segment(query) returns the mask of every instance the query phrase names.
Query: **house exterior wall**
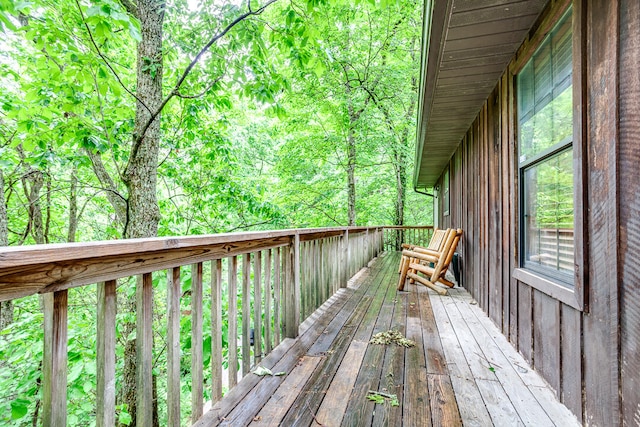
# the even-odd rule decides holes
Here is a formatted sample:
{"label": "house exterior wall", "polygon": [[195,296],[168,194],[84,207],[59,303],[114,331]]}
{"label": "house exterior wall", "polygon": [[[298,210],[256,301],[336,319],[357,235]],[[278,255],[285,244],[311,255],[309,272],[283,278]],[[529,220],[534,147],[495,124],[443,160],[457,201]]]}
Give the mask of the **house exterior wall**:
{"label": "house exterior wall", "polygon": [[[578,81],[584,94],[582,121],[581,173],[576,181],[584,193],[584,207],[576,206],[580,247],[577,251],[577,267],[584,291],[584,307],[568,304],[554,294],[514,278],[514,271],[519,268],[519,201],[514,93],[514,70],[520,58],[535,48],[526,41],[486,101],[449,162],[450,204],[449,215],[443,216],[444,209],[440,205],[438,222],[441,227],[460,227],[465,231],[459,249],[462,260],[462,283],[512,343],[548,382],[561,400],[585,425],[640,425],[640,71],[640,2],[632,0],[573,0],[574,13],[582,16],[583,55],[574,66],[574,75],[580,69]],[[545,13],[553,14],[557,1],[552,3]],[[436,184],[441,188],[443,176]]]}

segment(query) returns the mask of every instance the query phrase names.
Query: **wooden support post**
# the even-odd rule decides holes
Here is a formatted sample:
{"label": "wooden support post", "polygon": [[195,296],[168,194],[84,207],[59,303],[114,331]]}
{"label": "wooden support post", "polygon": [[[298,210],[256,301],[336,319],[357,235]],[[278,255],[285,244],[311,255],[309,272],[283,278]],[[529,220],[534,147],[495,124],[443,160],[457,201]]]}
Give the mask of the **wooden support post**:
{"label": "wooden support post", "polygon": [[275,248],[274,251],[274,342],[275,346],[279,345],[282,330],[281,319],[282,296],[281,285],[281,273],[282,269],[281,256],[280,256],[282,249],[280,248]]}
{"label": "wooden support post", "polygon": [[191,373],[192,383],[191,385],[192,405],[191,420],[197,420],[202,416],[203,410],[203,386],[204,382],[203,367],[203,263],[192,264],[191,273],[192,278],[191,295],[192,326],[191,335]]}
{"label": "wooden support post", "polygon": [[260,362],[262,358],[262,288],[261,278],[262,276],[262,254],[260,250],[254,254],[254,319],[254,359],[256,364]]}
{"label": "wooden support post", "polygon": [[110,427],[115,426],[115,395],[115,347],[116,297],[116,280],[111,280],[97,285],[97,332],[96,353],[97,368],[96,427]]}
{"label": "wooden support post", "polygon": [[242,292],[241,299],[242,297],[242,371],[243,377],[249,373],[251,364],[250,359],[250,326],[251,321],[250,308],[250,288],[251,254],[247,253],[243,255]]}
{"label": "wooden support post", "polygon": [[167,271],[167,338],[167,426],[180,427],[180,299],[181,295],[180,270],[180,266]]}
{"label": "wooden support post", "polygon": [[268,249],[265,254],[265,276],[264,280],[265,300],[265,350],[266,354],[270,353],[272,349],[272,335],[271,331],[272,319],[271,312],[272,298],[271,275],[272,266],[271,249]]}
{"label": "wooden support post", "polygon": [[238,364],[237,343],[238,327],[237,323],[238,319],[237,306],[237,257],[234,256],[229,259],[228,278],[228,346],[229,361],[228,365],[229,383],[229,388],[234,387],[237,383],[237,372]]}
{"label": "wooden support post", "polygon": [[287,307],[286,312],[286,316],[285,333],[288,338],[297,338],[300,321],[300,271],[299,267],[300,255],[300,237],[296,233],[291,239],[289,251],[289,263],[288,261],[290,283],[287,284],[287,293],[285,299],[285,303]]}
{"label": "wooden support post", "polygon": [[222,397],[222,291],[222,260],[218,259],[212,262],[211,287],[212,302],[211,307],[211,354],[212,376],[212,402],[218,402]]}
{"label": "wooden support post", "polygon": [[346,288],[349,277],[349,231],[345,230],[342,237],[342,249],[343,261],[341,264],[341,279],[340,284],[341,288]]}
{"label": "wooden support post", "polygon": [[43,414],[43,426],[66,426],[67,404],[67,333],[68,294],[67,290],[44,294],[44,346],[42,372]]}
{"label": "wooden support post", "polygon": [[153,337],[152,333],[153,321],[152,305],[153,297],[152,273],[146,273],[137,277],[136,296],[137,317],[136,324],[137,378],[137,402],[136,421],[137,427],[153,427],[153,388],[152,384],[153,378],[152,372],[153,364]]}

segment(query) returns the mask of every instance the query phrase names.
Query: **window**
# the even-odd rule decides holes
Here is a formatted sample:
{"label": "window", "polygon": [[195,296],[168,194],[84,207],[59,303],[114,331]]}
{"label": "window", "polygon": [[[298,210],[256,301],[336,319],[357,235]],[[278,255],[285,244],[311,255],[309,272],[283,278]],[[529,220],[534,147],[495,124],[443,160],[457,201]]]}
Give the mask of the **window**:
{"label": "window", "polygon": [[519,168],[521,187],[521,223],[522,267],[544,275],[567,287],[574,287],[574,201],[573,134],[572,39],[571,7],[546,37],[517,76],[517,83],[519,154]]}

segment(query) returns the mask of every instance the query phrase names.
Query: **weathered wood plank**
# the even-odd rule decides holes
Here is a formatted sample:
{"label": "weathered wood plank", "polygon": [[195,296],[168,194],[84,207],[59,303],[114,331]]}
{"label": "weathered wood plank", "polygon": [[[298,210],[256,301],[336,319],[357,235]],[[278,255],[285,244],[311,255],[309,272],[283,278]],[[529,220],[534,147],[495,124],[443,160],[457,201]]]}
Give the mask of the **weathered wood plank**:
{"label": "weathered wood plank", "polygon": [[254,255],[254,296],[253,300],[254,308],[254,356],[255,364],[259,363],[262,358],[262,280],[262,253],[257,251]]}
{"label": "weathered wood plank", "polygon": [[462,421],[465,426],[485,426],[493,424],[470,369],[452,323],[442,302],[449,297],[432,297],[431,300],[434,313],[451,377],[452,385],[455,392]]}
{"label": "weathered wood plank", "polygon": [[231,388],[237,385],[238,379],[238,359],[237,342],[238,334],[237,287],[237,274],[238,260],[236,255],[228,259],[228,290],[227,294],[228,300],[228,348],[229,360],[228,364],[229,386]]}
{"label": "weathered wood plank", "polygon": [[326,396],[323,400],[313,420],[327,426],[340,426],[350,399],[351,393],[362,364],[367,348],[368,342],[354,339],[349,346],[345,354],[343,363],[340,364],[334,378],[326,392]]}
{"label": "weathered wood plank", "polygon": [[253,420],[250,425],[253,426],[280,426],[282,419],[306,382],[319,363],[320,357],[303,356],[299,360],[293,371],[288,374],[286,378]]}
{"label": "weathered wood plank", "polygon": [[556,300],[534,289],[533,323],[534,343],[534,366],[546,379],[557,394],[559,395],[560,389],[561,372],[560,367],[560,351],[561,347],[560,338],[560,303]]}
{"label": "weathered wood plank", "polygon": [[[620,230],[619,251],[621,271],[620,290],[620,348],[622,419],[623,425],[629,426],[640,422],[638,410],[640,406],[640,371],[640,332],[637,327],[640,322],[640,308],[637,302],[640,300],[640,271],[637,260],[640,259],[640,219],[638,215],[640,196],[636,185],[619,185],[620,197]],[[622,0],[620,4],[620,67],[625,76],[619,79],[620,104],[619,163],[619,176],[624,178],[624,182],[633,183],[640,183],[640,169],[637,164],[640,157],[640,147],[638,143],[640,132],[640,107],[638,103],[640,96],[640,74],[629,70],[640,70],[640,3],[634,0]],[[570,398],[566,405],[576,413],[577,399]]]}
{"label": "weathered wood plank", "polygon": [[191,337],[191,419],[196,420],[200,418],[203,412],[204,385],[203,346],[203,263],[192,264],[191,271],[191,315],[192,313]]}
{"label": "weathered wood plank", "polygon": [[265,253],[265,278],[264,280],[265,296],[264,302],[265,306],[265,350],[266,354],[270,353],[273,347],[272,334],[272,280],[271,282],[272,274],[272,263],[271,250],[267,250]]}
{"label": "weathered wood plank", "polygon": [[[367,423],[372,420],[374,412],[389,405],[376,405],[365,398],[370,390],[378,391],[382,388],[386,388],[387,384],[379,385],[382,374],[383,360],[386,346],[374,345],[369,345],[367,349],[349,398],[342,421],[346,425],[353,425]],[[395,275],[389,267],[387,272],[382,279],[382,287],[387,286],[383,304],[379,311],[372,334],[389,330],[392,322],[396,295],[395,286],[389,286],[395,282]],[[393,266],[399,260],[399,256],[394,253],[395,261],[391,258],[388,265]]]}
{"label": "weathered wood plank", "polygon": [[65,426],[67,421],[67,329],[68,307],[68,291],[65,290],[44,295],[44,344],[42,370],[42,381],[43,425],[50,426]]}
{"label": "weathered wood plank", "polygon": [[212,398],[213,404],[222,398],[222,304],[222,259],[212,261],[211,272],[211,294],[212,298],[211,309],[211,355],[212,383]]}
{"label": "weathered wood plank", "polygon": [[[324,397],[323,391],[327,389],[339,365],[343,359],[349,342],[354,339],[363,340],[370,336],[373,325],[372,317],[377,313],[385,293],[378,293],[381,282],[375,279],[380,274],[382,269],[377,268],[375,273],[369,277],[371,285],[364,286],[355,292],[363,297],[353,311],[342,310],[339,315],[335,317],[325,331],[309,350],[310,355],[324,355],[323,359],[313,374],[309,382],[295,401],[283,421],[284,426],[296,423],[311,423],[313,418]],[[340,325],[344,318],[343,313],[348,314],[348,320]],[[332,327],[339,327],[335,334],[330,331]],[[362,324],[366,325],[362,329],[358,327]],[[331,339],[332,335],[336,339]]]}
{"label": "weathered wood plank", "polygon": [[591,425],[614,425],[620,422],[621,416],[620,410],[619,319],[619,298],[618,287],[620,282],[619,267],[619,172],[617,155],[619,146],[618,131],[619,116],[618,112],[619,84],[625,78],[620,78],[618,66],[619,61],[618,36],[620,21],[620,2],[616,0],[605,2],[591,2],[586,9],[587,33],[587,98],[588,102],[587,135],[589,143],[588,176],[585,182],[588,189],[589,208],[587,217],[589,258],[588,269],[588,291],[589,315],[583,317],[583,383],[585,396],[584,423]]}
{"label": "weathered wood plank", "polygon": [[431,412],[429,402],[430,394],[428,390],[427,374],[427,370],[424,345],[422,337],[422,330],[419,304],[417,296],[417,292],[410,292],[408,299],[406,337],[416,342],[415,347],[410,348],[405,351],[405,371],[404,375],[405,387],[405,391],[403,395],[403,423],[414,426],[431,426]]}
{"label": "weathered wood plank", "polygon": [[180,278],[180,267],[167,270],[167,381],[167,426],[180,427],[180,394],[181,390],[180,383],[180,361],[181,357],[180,346],[180,299],[182,292]]}
{"label": "weathered wood plank", "polygon": [[249,373],[251,365],[251,355],[250,336],[251,322],[250,307],[251,285],[250,279],[251,267],[251,254],[243,254],[242,277],[242,292],[241,296],[242,314],[242,348],[241,352],[242,356],[242,377]]}
{"label": "weathered wood plank", "polygon": [[281,249],[277,247],[274,251],[274,345],[276,346],[280,344],[280,338],[282,329],[281,316],[280,314],[283,301],[282,301],[281,278],[282,265],[281,262]]}
{"label": "weathered wood plank", "polygon": [[136,353],[137,375],[136,387],[137,399],[136,421],[138,427],[151,427],[153,424],[153,389],[152,385],[153,353],[153,291],[152,276],[150,272],[137,277],[136,294],[136,309],[137,313],[136,322]]}
{"label": "weathered wood plank", "polygon": [[105,282],[97,285],[97,321],[96,354],[97,367],[96,372],[97,379],[96,390],[96,427],[110,427],[115,426],[115,407],[116,399],[115,376],[115,350],[116,340],[115,336],[116,314],[116,280]]}

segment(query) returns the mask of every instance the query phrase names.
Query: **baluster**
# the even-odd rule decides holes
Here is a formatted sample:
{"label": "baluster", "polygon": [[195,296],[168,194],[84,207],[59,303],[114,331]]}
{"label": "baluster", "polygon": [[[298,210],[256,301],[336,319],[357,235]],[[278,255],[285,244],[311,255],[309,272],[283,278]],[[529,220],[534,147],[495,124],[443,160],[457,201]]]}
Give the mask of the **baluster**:
{"label": "baluster", "polygon": [[116,280],[111,280],[97,285],[97,334],[96,349],[97,366],[96,427],[110,427],[115,426],[115,330],[116,308]]}
{"label": "baluster", "polygon": [[272,336],[271,332],[272,324],[271,312],[272,298],[271,275],[272,264],[271,259],[271,250],[267,250],[265,254],[265,280],[264,278],[265,286],[265,326],[265,353],[268,354],[272,351]]}
{"label": "baluster", "polygon": [[137,427],[151,427],[153,424],[153,392],[152,381],[153,377],[152,373],[153,363],[153,314],[152,310],[153,294],[152,273],[147,273],[137,277],[136,295],[137,309],[136,335],[137,365],[137,400],[136,417]]}
{"label": "baluster", "polygon": [[237,301],[237,274],[238,260],[236,255],[229,259],[228,280],[228,339],[229,369],[229,388],[234,387],[237,383],[238,356],[237,351],[238,320]]}
{"label": "baluster", "polygon": [[298,334],[298,329],[300,322],[300,276],[299,263],[300,255],[299,251],[300,243],[300,237],[296,233],[291,239],[288,255],[288,263],[287,280],[285,284],[286,293],[285,298],[286,313],[285,311],[286,320],[285,325],[287,338],[296,338]]}
{"label": "baluster", "polygon": [[262,326],[261,322],[262,316],[262,301],[261,282],[262,260],[262,254],[260,250],[254,254],[254,356],[255,364],[260,363],[262,356]]}
{"label": "baluster", "polygon": [[251,254],[247,253],[243,255],[243,267],[242,296],[241,294],[242,302],[242,375],[244,376],[248,374],[250,370],[250,307],[250,288]]}
{"label": "baluster", "polygon": [[204,383],[203,366],[203,263],[198,263],[191,266],[192,277],[191,298],[192,321],[191,340],[191,370],[192,382],[191,386],[192,404],[192,412],[191,419],[195,421],[201,417],[203,412],[203,387]]}
{"label": "baluster", "polygon": [[281,316],[280,316],[282,300],[281,295],[281,273],[282,269],[281,258],[281,248],[275,248],[274,251],[274,342],[275,346],[279,345],[281,333]]}
{"label": "baluster", "polygon": [[211,342],[212,348],[211,350],[212,354],[211,358],[212,368],[212,400],[214,403],[222,398],[222,300],[222,260],[218,259],[212,262],[211,289],[212,302],[211,307],[211,334],[212,338]]}
{"label": "baluster", "polygon": [[42,372],[43,414],[43,426],[66,426],[67,402],[67,335],[68,291],[64,290],[56,292],[44,294],[44,344]]}
{"label": "baluster", "polygon": [[167,307],[168,311],[167,320],[167,407],[168,418],[167,423],[170,426],[180,427],[180,298],[181,294],[180,271],[180,267],[167,270]]}

